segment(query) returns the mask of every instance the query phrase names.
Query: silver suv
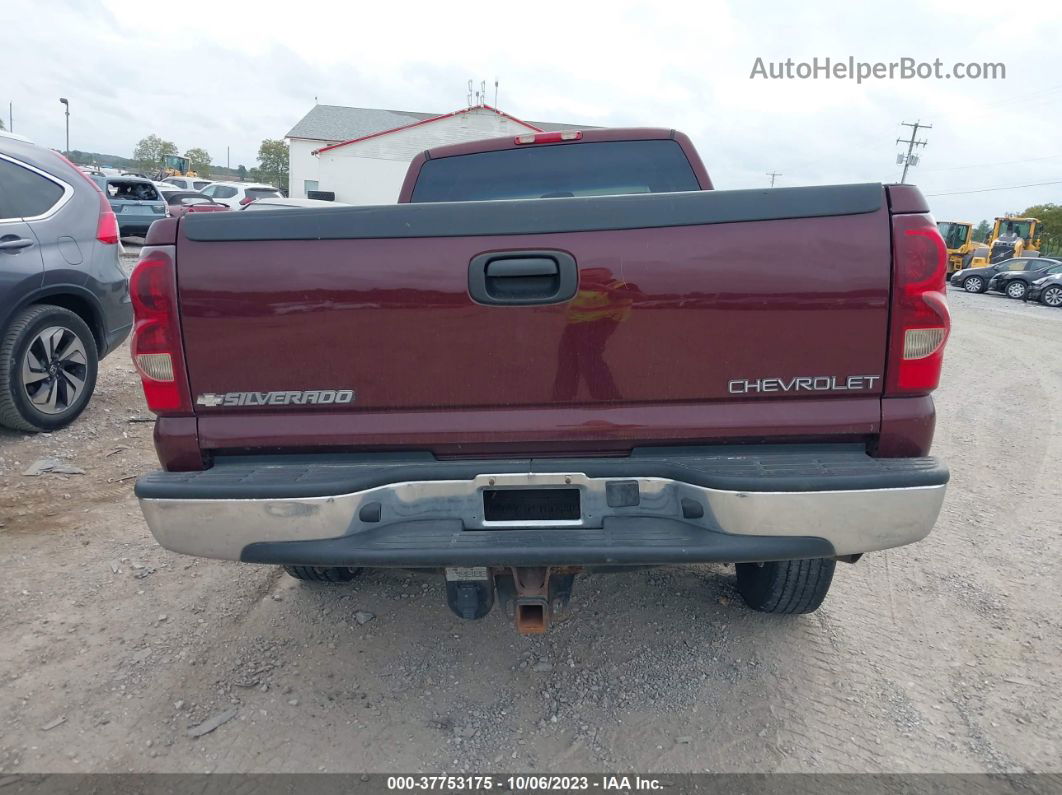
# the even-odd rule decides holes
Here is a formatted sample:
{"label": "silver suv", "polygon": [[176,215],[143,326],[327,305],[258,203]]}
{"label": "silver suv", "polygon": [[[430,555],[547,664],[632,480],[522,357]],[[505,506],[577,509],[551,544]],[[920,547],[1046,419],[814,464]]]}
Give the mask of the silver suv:
{"label": "silver suv", "polygon": [[130,332],[132,317],[127,278],[119,263],[118,227],[114,213],[99,188],[63,156],[20,137],[0,132],[0,425],[25,431],[49,431],[68,425],[85,409],[95,386],[99,360],[118,347]]}

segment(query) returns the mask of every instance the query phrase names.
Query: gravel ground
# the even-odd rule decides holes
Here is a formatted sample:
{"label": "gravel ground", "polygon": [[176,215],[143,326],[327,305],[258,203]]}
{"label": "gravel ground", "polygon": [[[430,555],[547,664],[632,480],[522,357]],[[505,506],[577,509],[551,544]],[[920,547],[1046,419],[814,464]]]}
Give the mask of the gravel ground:
{"label": "gravel ground", "polygon": [[[84,417],[67,431],[37,436],[0,432],[0,772],[121,771],[704,771],[1057,771],[1062,769],[1062,641],[1058,472],[1062,471],[1062,312],[993,296],[952,293],[954,329],[939,401],[936,453],[948,461],[954,475],[940,523],[925,542],[839,566],[832,593],[817,614],[790,618],[755,615],[741,605],[728,567],[666,568],[578,580],[570,618],[539,638],[519,638],[499,610],[475,624],[459,621],[445,607],[441,578],[389,571],[371,572],[353,586],[300,585],[272,568],[185,558],[159,549],[144,525],[131,490],[134,477],[156,466],[147,415],[131,365],[121,352],[104,362],[96,397]],[[84,469],[84,475],[22,476],[23,469],[47,455]]]}

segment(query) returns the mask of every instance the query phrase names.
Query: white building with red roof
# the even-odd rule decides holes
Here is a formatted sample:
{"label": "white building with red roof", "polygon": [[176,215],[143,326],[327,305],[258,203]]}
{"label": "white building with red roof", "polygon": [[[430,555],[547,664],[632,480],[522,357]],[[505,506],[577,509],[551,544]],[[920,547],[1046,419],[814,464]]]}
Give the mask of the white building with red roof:
{"label": "white building with red roof", "polygon": [[323,105],[317,105],[286,134],[290,156],[289,191],[291,197],[306,197],[308,191],[333,192],[336,200],[353,204],[385,204],[395,203],[410,160],[424,150],[447,144],[540,131],[590,129],[586,126],[545,122],[524,121],[487,105],[478,105],[445,114],[434,114]]}

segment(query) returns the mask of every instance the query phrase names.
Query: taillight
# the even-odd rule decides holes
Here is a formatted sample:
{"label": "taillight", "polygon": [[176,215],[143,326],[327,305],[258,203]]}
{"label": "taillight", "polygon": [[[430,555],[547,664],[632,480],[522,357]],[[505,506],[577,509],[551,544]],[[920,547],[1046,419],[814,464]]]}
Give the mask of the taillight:
{"label": "taillight", "polygon": [[191,396],[183,360],[177,305],[175,268],[173,264],[174,246],[144,247],[140,259],[130,276],[130,292],[135,318],[131,347],[132,359],[141,378],[148,409],[157,414],[191,414]]}
{"label": "taillight", "polygon": [[246,196],[238,202],[241,206],[245,206],[249,204],[255,200],[251,196]]}
{"label": "taillight", "polygon": [[582,138],[582,131],[564,131],[562,132],[554,132],[527,134],[520,135],[515,138],[515,143],[519,145],[532,144],[559,143],[557,142],[579,140]]}
{"label": "taillight", "polygon": [[98,218],[97,227],[96,238],[99,242],[107,244],[117,244],[119,241],[119,228],[116,216],[111,207],[107,199],[97,185],[93,181],[93,185],[99,193],[100,205],[100,213]]}
{"label": "taillight", "polygon": [[119,240],[119,229],[116,216],[103,192],[97,183],[87,175],[63,154],[56,152],[58,156],[70,165],[73,170],[93,187],[99,195],[100,205],[100,211],[97,224],[96,238],[99,242],[107,244],[117,244]]}
{"label": "taillight", "polygon": [[886,396],[904,396],[926,394],[938,387],[943,360],[943,352],[950,329],[950,318],[946,301],[947,249],[937,227],[928,214],[893,215],[893,281],[889,349],[885,386]]}

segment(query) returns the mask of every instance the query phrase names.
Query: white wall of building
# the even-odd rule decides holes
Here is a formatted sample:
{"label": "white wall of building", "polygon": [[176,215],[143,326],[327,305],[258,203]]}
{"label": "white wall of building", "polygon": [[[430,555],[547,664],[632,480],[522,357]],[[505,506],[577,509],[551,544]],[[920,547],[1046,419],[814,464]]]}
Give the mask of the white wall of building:
{"label": "white wall of building", "polygon": [[[388,204],[397,200],[409,162],[418,154],[429,148],[460,142],[532,132],[527,126],[488,110],[477,109],[469,112],[370,138],[318,154],[316,176],[320,190],[335,191],[336,200],[354,204]],[[295,153],[293,149],[291,164],[291,196],[304,195],[302,179],[315,178],[302,176],[296,186]],[[308,167],[304,167],[302,174],[315,173]]]}
{"label": "white wall of building", "polygon": [[293,138],[289,140],[289,193],[291,197],[305,198],[305,182],[319,180],[319,160],[311,153],[331,143],[324,141]]}
{"label": "white wall of building", "polygon": [[330,152],[322,156],[319,190],[334,191],[336,200],[352,204],[366,205],[377,204],[391,204],[396,202],[408,167],[408,161],[355,157],[337,157],[325,159]]}

